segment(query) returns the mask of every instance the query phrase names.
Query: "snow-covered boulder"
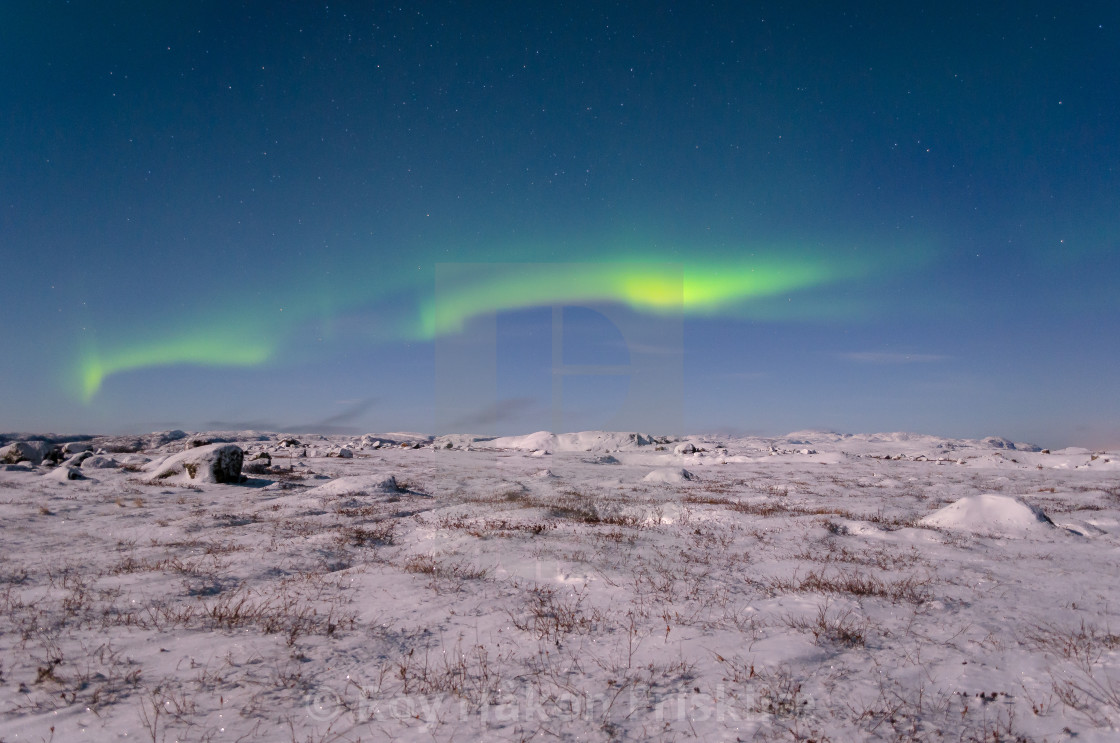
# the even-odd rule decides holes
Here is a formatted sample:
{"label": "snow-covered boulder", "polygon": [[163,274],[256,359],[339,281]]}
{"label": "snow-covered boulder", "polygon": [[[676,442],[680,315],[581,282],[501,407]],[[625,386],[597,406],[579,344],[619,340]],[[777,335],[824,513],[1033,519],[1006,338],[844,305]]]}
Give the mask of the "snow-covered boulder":
{"label": "snow-covered boulder", "polygon": [[66,466],[58,466],[43,476],[43,480],[50,480],[60,482],[64,482],[76,480],[81,480],[85,478],[78,468]]}
{"label": "snow-covered boulder", "polygon": [[664,468],[651,471],[642,478],[642,482],[667,484],[676,483],[681,483],[698,479],[694,474],[685,469],[679,468]]}
{"label": "snow-covered boulder", "polygon": [[108,469],[120,466],[120,462],[114,458],[106,455],[91,455],[80,461],[80,466],[84,469]]}
{"label": "snow-covered boulder", "polygon": [[81,466],[84,461],[95,455],[89,450],[74,454],[66,459],[61,464],[61,466],[77,467]]}
{"label": "snow-covered boulder", "polygon": [[1000,536],[1022,536],[1045,533],[1054,529],[1055,525],[1041,509],[1017,497],[997,494],[983,494],[965,497],[926,516],[918,522],[923,525],[982,534],[992,534]]}
{"label": "snow-covered boulder", "polygon": [[46,457],[50,454],[54,446],[51,442],[36,440],[34,441],[21,441],[10,444],[0,450],[0,461],[5,463],[14,464],[21,461],[25,461],[35,465],[41,464]]}
{"label": "snow-covered boulder", "polygon": [[272,464],[272,456],[267,452],[258,452],[243,463],[242,473],[261,474],[267,473],[271,468]]}
{"label": "snow-covered boulder", "polygon": [[241,483],[241,472],[244,456],[242,449],[234,444],[214,444],[191,449],[151,463],[145,469],[152,474],[153,481],[174,478],[182,482]]}
{"label": "snow-covered boulder", "polygon": [[603,454],[592,458],[581,460],[587,463],[594,464],[598,464],[615,465],[620,464],[620,460],[609,454]]}
{"label": "snow-covered boulder", "polygon": [[695,453],[697,449],[693,443],[689,442],[685,442],[677,445],[674,450],[674,453],[678,455],[686,455]]}
{"label": "snow-covered boulder", "polygon": [[67,457],[70,457],[83,452],[92,451],[93,445],[87,441],[72,441],[63,444],[61,450],[62,454]]}

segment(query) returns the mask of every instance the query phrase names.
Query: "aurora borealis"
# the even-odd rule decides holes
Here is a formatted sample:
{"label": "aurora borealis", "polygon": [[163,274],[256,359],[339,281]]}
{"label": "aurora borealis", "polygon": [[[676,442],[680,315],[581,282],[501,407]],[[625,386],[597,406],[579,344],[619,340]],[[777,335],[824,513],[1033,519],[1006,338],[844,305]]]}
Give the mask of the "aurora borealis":
{"label": "aurora borealis", "polygon": [[[851,258],[846,265],[833,265],[823,256],[781,259],[757,257],[739,265],[734,258],[680,266],[635,260],[627,262],[502,263],[459,263],[461,278],[441,297],[422,298],[416,321],[405,320],[387,331],[389,339],[433,341],[443,334],[460,331],[463,322],[483,314],[542,306],[619,303],[645,313],[714,316],[736,309],[749,310],[750,301],[801,290],[869,272]],[[75,377],[81,399],[90,402],[108,376],[126,371],[178,364],[234,367],[264,365],[282,349],[285,328],[303,313],[290,307],[286,316],[280,311],[251,331],[230,328],[221,317],[210,318],[209,323],[181,332],[165,327],[159,338],[148,342],[126,342],[109,351],[90,350],[81,358]],[[373,297],[365,297],[365,305],[377,301]],[[239,318],[253,313],[233,311]]]}
{"label": "aurora borealis", "polygon": [[[867,3],[824,10],[787,4],[416,4],[260,5],[18,2],[0,8],[3,114],[0,118],[3,353],[0,357],[0,429],[117,430],[293,425],[361,410],[344,422],[358,430],[426,429],[433,424],[433,348],[478,317],[498,317],[498,401],[514,413],[486,425],[503,434],[551,426],[550,307],[617,306],[652,323],[673,315],[684,321],[684,424],[691,430],[913,430],[962,436],[996,434],[1056,444],[1120,441],[1120,400],[1109,383],[1120,360],[1120,221],[1120,9],[1107,3],[909,8]],[[566,387],[565,414],[572,427],[592,427],[626,385],[590,379]],[[609,330],[571,320],[563,353],[617,365]]]}

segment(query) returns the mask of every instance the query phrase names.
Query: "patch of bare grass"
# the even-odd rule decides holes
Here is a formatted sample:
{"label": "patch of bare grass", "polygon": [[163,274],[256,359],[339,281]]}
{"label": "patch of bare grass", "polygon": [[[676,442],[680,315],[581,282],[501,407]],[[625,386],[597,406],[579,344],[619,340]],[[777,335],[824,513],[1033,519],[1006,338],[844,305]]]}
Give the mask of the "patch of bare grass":
{"label": "patch of bare grass", "polygon": [[810,618],[804,617],[786,616],[783,620],[784,624],[793,629],[811,634],[817,643],[823,645],[833,644],[849,647],[863,647],[866,643],[869,626],[867,619],[856,615],[850,608],[840,611],[830,612],[830,605],[826,602],[818,608],[816,615]]}
{"label": "patch of bare grass", "polygon": [[1081,620],[1079,627],[1074,628],[1048,624],[1035,625],[1028,630],[1025,638],[1028,644],[1040,650],[1085,666],[1090,666],[1097,663],[1105,653],[1120,649],[1120,635]]}
{"label": "patch of bare grass", "polygon": [[396,523],[391,520],[384,520],[368,526],[345,526],[339,529],[337,541],[340,546],[364,547],[371,546],[386,546],[394,543]]}
{"label": "patch of bare grass", "polygon": [[538,639],[556,641],[568,634],[588,634],[594,626],[593,620],[582,611],[583,594],[576,594],[572,597],[563,596],[557,589],[546,586],[534,586],[528,589],[523,612],[510,612],[511,622],[520,630],[534,634]]}
{"label": "patch of bare grass", "polygon": [[930,597],[931,579],[909,576],[893,579],[879,577],[868,573],[839,571],[831,573],[811,570],[803,576],[795,575],[791,578],[771,578],[763,582],[769,590],[776,593],[791,592],[805,592],[884,598],[895,603],[903,602],[917,604],[925,603]]}
{"label": "patch of bare grass", "polygon": [[404,564],[404,568],[406,572],[430,576],[434,579],[441,579],[459,582],[486,578],[489,574],[489,569],[467,565],[450,559],[441,559],[433,554],[418,554],[408,557]]}

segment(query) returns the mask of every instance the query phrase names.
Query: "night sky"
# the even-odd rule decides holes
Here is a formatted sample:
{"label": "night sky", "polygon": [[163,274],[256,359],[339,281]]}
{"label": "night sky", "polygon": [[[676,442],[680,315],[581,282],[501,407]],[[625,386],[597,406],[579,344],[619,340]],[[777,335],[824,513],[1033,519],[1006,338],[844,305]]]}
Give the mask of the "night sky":
{"label": "night sky", "polygon": [[[0,4],[0,319],[0,430],[74,432],[234,428],[504,433],[637,426],[652,432],[914,431],[955,436],[1001,435],[1051,446],[1120,444],[1120,4],[1114,3],[538,3],[55,2]],[[475,337],[491,392],[449,396]],[[634,392],[627,370],[640,361],[669,369],[659,395]]]}

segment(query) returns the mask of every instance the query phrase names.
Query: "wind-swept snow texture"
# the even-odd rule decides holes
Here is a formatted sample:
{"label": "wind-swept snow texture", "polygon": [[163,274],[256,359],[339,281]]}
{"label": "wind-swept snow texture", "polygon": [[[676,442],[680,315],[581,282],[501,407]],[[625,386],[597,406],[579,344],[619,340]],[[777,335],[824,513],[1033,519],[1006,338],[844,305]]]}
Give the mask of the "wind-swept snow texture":
{"label": "wind-swept snow texture", "polygon": [[[391,433],[349,437],[222,432],[48,441],[61,456],[23,457],[0,467],[0,741],[109,740],[519,741],[523,740],[1116,741],[1120,733],[1120,454],[1074,449],[1051,452],[997,438],[964,441],[908,434],[849,435],[806,431],[779,438],[667,437],[609,432],[495,438]],[[238,482],[215,482],[190,464],[237,448],[253,466]]]}

